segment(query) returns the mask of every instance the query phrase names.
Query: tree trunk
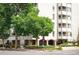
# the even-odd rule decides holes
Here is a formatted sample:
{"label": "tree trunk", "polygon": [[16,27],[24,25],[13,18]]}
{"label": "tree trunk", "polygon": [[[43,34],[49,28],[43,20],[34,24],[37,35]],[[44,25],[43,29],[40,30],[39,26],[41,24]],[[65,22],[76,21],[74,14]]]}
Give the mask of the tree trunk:
{"label": "tree trunk", "polygon": [[37,37],[36,40],[36,46],[39,46],[38,39]]}
{"label": "tree trunk", "polygon": [[4,39],[2,39],[3,43],[3,50],[5,46],[4,42]]}
{"label": "tree trunk", "polygon": [[17,49],[18,43],[17,45],[18,37],[16,34],[15,39],[15,49]]}
{"label": "tree trunk", "polygon": [[44,42],[45,38],[43,35],[43,45],[44,47]]}

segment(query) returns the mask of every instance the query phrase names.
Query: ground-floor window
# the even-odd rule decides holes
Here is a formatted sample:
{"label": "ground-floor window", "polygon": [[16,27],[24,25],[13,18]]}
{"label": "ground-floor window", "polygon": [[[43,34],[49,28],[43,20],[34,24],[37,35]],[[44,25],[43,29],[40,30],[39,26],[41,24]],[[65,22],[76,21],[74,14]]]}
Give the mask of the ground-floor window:
{"label": "ground-floor window", "polygon": [[33,46],[34,44],[35,46],[36,41],[35,43],[36,40],[31,40]]}
{"label": "ground-floor window", "polygon": [[24,43],[24,45],[28,45],[29,41],[27,40],[25,40]]}
{"label": "ground-floor window", "polygon": [[35,45],[36,41],[37,40],[25,40],[24,43],[24,45],[29,45],[30,42],[30,45]]}
{"label": "ground-floor window", "polygon": [[[12,40],[11,44],[14,49],[15,46],[15,40]],[[20,46],[20,40],[17,40],[17,44],[19,48]]]}

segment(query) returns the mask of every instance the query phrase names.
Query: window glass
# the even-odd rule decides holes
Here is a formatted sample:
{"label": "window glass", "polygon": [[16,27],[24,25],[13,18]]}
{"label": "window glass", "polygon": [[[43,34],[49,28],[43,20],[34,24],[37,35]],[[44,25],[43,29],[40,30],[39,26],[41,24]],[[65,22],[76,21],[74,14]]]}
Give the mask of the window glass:
{"label": "window glass", "polygon": [[55,14],[53,14],[53,21],[55,18]]}

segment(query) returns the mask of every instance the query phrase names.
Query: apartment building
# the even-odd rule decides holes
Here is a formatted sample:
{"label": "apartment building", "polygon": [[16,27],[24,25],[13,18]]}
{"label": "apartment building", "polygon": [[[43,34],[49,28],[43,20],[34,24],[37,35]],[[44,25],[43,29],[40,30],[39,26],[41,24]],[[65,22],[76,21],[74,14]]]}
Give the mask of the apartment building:
{"label": "apartment building", "polygon": [[56,40],[61,41],[59,43],[63,42],[63,41],[67,42],[65,41],[72,41],[72,4],[70,3],[58,3],[54,5],[53,4],[52,10],[53,8],[53,20],[52,20],[54,23],[54,29],[53,36],[54,36]]}

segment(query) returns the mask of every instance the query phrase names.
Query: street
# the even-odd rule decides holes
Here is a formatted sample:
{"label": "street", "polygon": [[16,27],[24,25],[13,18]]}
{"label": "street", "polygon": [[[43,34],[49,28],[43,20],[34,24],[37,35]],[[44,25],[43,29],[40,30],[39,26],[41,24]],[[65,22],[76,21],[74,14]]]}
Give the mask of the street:
{"label": "street", "polygon": [[20,51],[5,51],[7,50],[3,51],[1,49],[0,54],[1,55],[79,55],[79,49],[74,49],[70,50],[59,50],[55,51],[57,50],[51,51],[45,51],[33,50]]}

